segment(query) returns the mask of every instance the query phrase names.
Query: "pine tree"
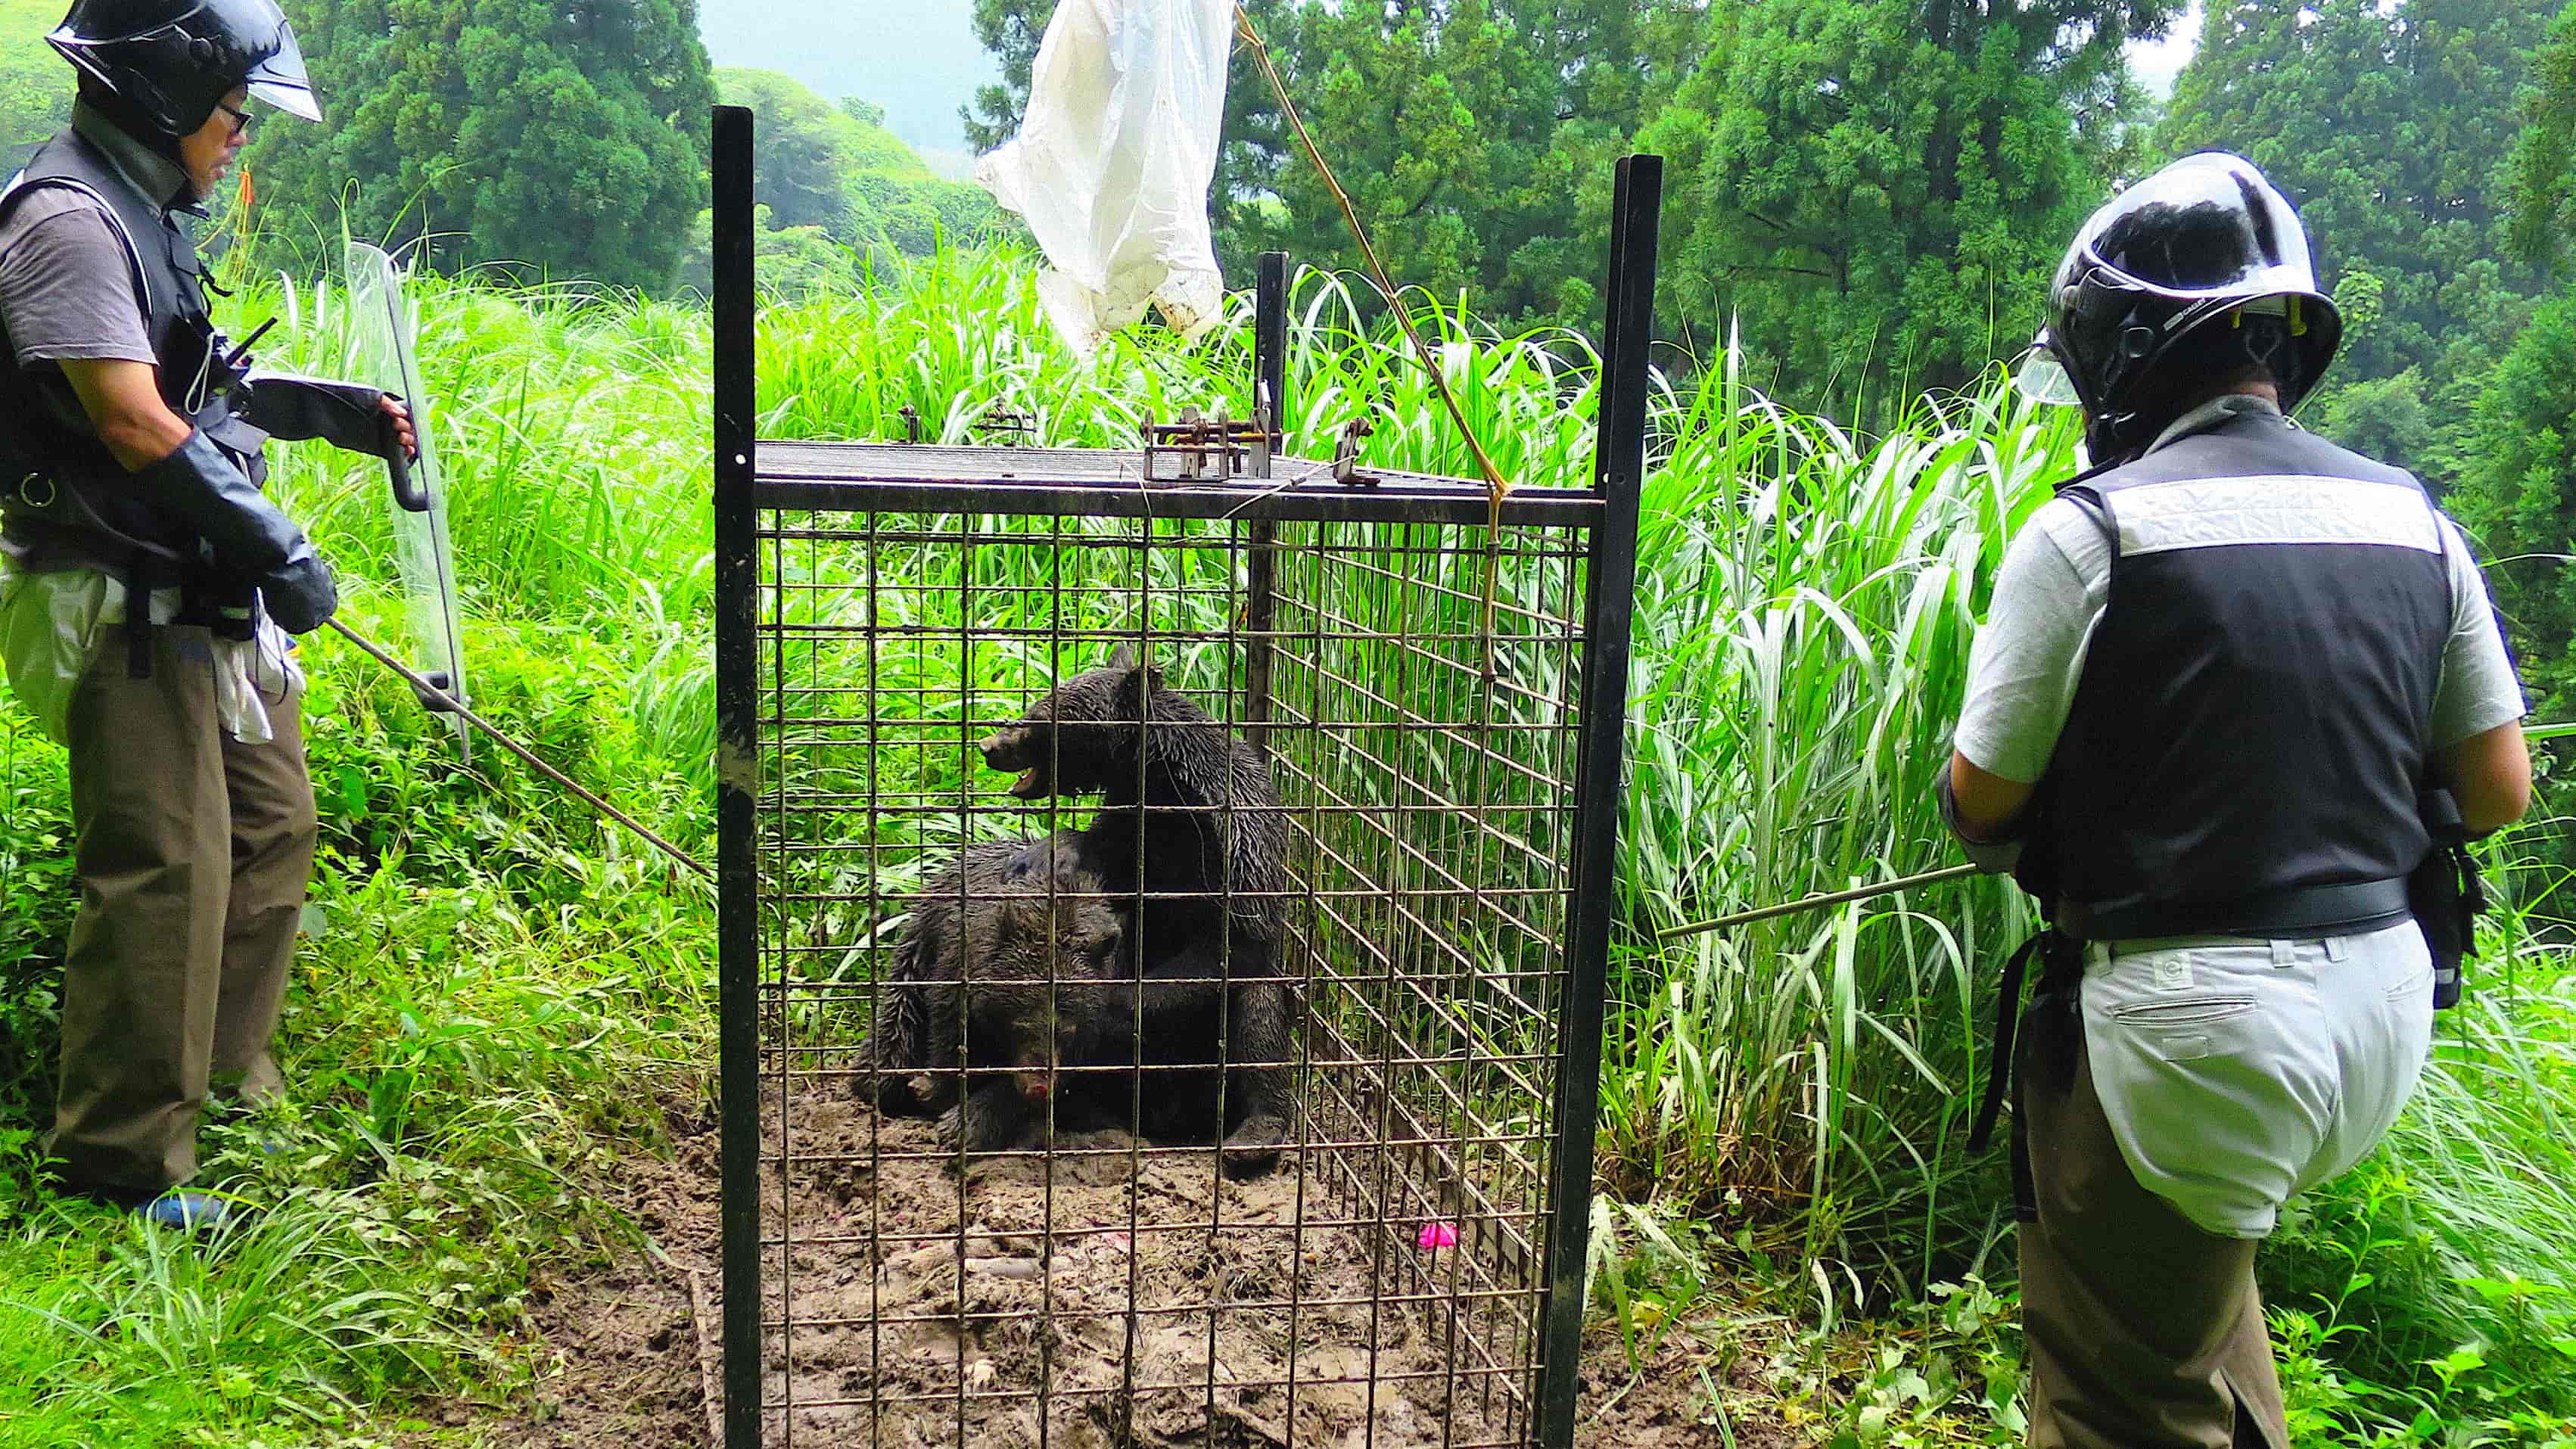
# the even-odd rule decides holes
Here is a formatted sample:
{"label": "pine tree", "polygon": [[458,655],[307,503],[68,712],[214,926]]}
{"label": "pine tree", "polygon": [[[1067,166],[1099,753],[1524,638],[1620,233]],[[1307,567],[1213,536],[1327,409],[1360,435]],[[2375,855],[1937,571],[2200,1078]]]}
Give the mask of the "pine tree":
{"label": "pine tree", "polygon": [[[2489,381],[2478,403],[2461,484],[2446,502],[2483,546],[2491,586],[2519,648],[2519,662],[2537,719],[2562,722],[2576,705],[2576,566],[2567,556],[2576,532],[2576,277],[2567,277],[2553,298],[2541,305]],[[2534,55],[2522,112],[2527,122],[2513,160],[2513,238],[2524,261],[2545,268],[2565,262],[2568,228],[2576,221],[2576,3],[2557,18],[2546,44]]]}
{"label": "pine tree", "polygon": [[317,128],[272,121],[249,158],[261,185],[264,235],[311,260],[334,256],[343,218],[351,236],[424,243],[442,268],[504,263],[523,276],[583,277],[647,290],[668,285],[692,218],[706,204],[706,123],[714,94],[691,0],[286,0],[319,89],[327,121]]}
{"label": "pine tree", "polygon": [[2044,6],[1981,6],[1946,0],[1773,0],[1710,8],[1705,59],[1636,142],[1668,158],[1663,326],[1687,330],[1702,351],[1738,323],[1753,377],[1793,402],[1863,419],[1917,388],[1957,384],[2033,335],[2046,278],[2080,217],[2099,201],[2137,98],[2120,59],[2125,39],[2162,31],[2179,0],[2088,0]]}
{"label": "pine tree", "polygon": [[2528,125],[2517,147],[2514,162],[2511,237],[2516,253],[2529,264],[2545,268],[2555,266],[2567,249],[2570,232],[2576,232],[2576,0],[2572,0],[2555,21],[2547,41],[2531,62],[2531,86],[2523,103]]}

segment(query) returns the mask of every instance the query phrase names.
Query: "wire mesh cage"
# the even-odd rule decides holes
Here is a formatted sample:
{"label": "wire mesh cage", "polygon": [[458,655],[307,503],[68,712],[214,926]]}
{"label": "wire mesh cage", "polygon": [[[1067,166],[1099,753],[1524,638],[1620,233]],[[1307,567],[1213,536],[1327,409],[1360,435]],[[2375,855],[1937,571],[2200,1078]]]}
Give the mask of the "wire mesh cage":
{"label": "wire mesh cage", "polygon": [[721,726],[725,1429],[728,1445],[1559,1445],[1571,1442],[1652,277],[1654,158],[1620,165],[1597,475],[1589,488],[1517,488],[1495,503],[1481,484],[1279,457],[1284,260],[1263,259],[1251,422],[1147,428],[1134,450],[753,442],[749,117],[720,108],[716,130],[718,659]]}

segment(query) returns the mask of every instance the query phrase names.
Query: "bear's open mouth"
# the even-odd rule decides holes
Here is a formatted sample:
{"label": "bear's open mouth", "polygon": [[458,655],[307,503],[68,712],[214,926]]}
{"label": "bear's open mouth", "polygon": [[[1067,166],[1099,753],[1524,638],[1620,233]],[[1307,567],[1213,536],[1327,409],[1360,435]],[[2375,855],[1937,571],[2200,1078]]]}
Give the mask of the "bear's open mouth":
{"label": "bear's open mouth", "polygon": [[1010,794],[1017,798],[1033,798],[1043,793],[1040,768],[1033,766],[1018,773],[1010,789]]}

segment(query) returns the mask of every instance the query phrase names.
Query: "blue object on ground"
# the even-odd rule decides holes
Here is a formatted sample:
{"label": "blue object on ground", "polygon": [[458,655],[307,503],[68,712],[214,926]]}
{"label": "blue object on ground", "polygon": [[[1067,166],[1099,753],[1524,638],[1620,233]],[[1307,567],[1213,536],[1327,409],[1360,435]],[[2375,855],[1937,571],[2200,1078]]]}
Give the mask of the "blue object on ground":
{"label": "blue object on ground", "polygon": [[173,1190],[138,1204],[131,1209],[136,1215],[158,1226],[185,1231],[210,1230],[223,1227],[238,1216],[238,1211],[224,1199],[207,1193],[184,1190]]}

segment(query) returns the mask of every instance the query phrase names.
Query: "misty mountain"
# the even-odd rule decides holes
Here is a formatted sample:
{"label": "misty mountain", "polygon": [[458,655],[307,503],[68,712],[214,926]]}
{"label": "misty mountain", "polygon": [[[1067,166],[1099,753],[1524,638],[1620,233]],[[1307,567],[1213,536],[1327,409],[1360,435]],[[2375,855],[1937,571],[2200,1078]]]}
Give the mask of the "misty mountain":
{"label": "misty mountain", "polygon": [[712,60],[717,66],[768,69],[786,73],[825,98],[859,97],[885,109],[887,128],[915,148],[936,171],[962,178],[970,160],[956,114],[980,86],[998,78],[995,62],[977,43],[970,25],[971,0],[699,0],[700,30]]}

